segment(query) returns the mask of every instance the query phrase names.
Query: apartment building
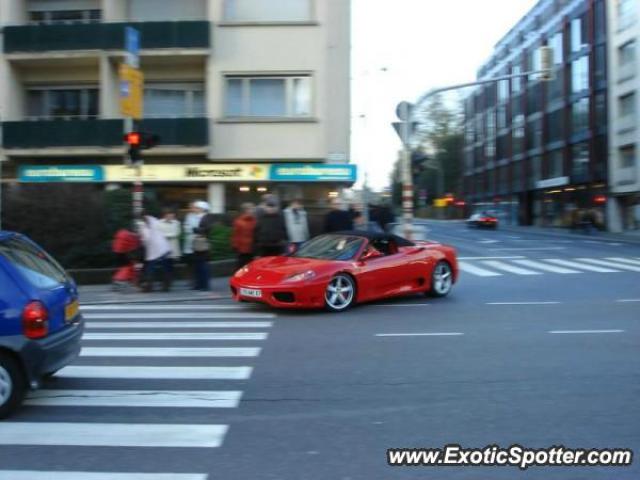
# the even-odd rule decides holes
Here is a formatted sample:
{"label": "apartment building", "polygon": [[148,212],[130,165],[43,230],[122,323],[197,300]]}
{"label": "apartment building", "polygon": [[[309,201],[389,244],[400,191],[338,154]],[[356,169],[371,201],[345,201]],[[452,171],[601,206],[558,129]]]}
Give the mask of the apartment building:
{"label": "apartment building", "polygon": [[300,196],[322,203],[334,190],[355,181],[355,166],[349,164],[350,84],[350,2],[342,0],[123,0],[0,0],[0,117],[2,128],[3,177],[8,184],[23,181],[76,181],[97,183],[96,188],[129,184],[133,179],[133,170],[124,166],[123,119],[119,108],[120,86],[118,69],[125,56],[124,28],[134,26],[141,34],[140,67],[144,75],[144,116],[136,128],[160,135],[160,145],[145,152],[144,182],[160,201],[183,206],[193,199],[206,197],[216,212],[237,208],[242,201],[256,201],[262,192],[276,192],[284,199]]}
{"label": "apartment building", "polygon": [[609,83],[607,67],[607,9],[605,0],[540,0],[497,44],[491,57],[478,71],[478,80],[540,70],[540,46],[547,45],[552,48],[554,60],[554,80],[542,81],[534,75],[502,81],[475,89],[465,100],[465,142],[464,191],[469,203],[498,210],[506,222],[528,225],[570,226],[578,215],[588,211],[600,226],[605,226],[605,206],[608,200],[608,143],[607,108]]}
{"label": "apartment building", "polygon": [[615,231],[636,230],[640,229],[640,128],[639,124],[640,102],[640,36],[640,3],[636,0],[618,0],[609,2],[608,20],[609,42],[609,119],[609,174],[611,190],[611,198],[608,204],[609,229]]}

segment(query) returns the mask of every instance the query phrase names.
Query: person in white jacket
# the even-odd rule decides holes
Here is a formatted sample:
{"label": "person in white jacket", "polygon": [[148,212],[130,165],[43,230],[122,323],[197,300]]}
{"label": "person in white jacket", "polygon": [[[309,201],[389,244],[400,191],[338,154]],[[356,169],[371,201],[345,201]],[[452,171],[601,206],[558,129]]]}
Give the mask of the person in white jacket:
{"label": "person in white jacket", "polygon": [[308,240],[310,235],[308,225],[307,214],[300,199],[294,199],[286,209],[284,209],[284,217],[288,238],[291,243],[298,245]]}
{"label": "person in white jacket", "polygon": [[149,215],[144,215],[138,223],[138,229],[145,251],[145,263],[143,275],[143,290],[148,292],[153,290],[153,283],[156,270],[161,267],[163,273],[162,282],[164,291],[169,291],[171,284],[171,267],[169,262],[171,254],[171,246],[159,226],[160,222],[157,218]]}
{"label": "person in white jacket", "polygon": [[163,218],[160,220],[159,225],[160,229],[171,246],[171,258],[174,260],[180,259],[181,255],[180,239],[181,231],[181,223],[177,220],[175,212],[172,209],[166,208],[163,211]]}

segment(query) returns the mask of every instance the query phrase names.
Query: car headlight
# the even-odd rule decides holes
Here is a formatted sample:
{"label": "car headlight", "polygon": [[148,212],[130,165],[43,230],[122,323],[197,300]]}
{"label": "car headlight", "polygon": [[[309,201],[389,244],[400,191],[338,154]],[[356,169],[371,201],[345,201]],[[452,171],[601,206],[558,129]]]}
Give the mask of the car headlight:
{"label": "car headlight", "polygon": [[288,277],[283,281],[288,282],[296,282],[307,281],[312,279],[316,277],[316,273],[311,270],[307,270],[309,271],[302,272]]}
{"label": "car headlight", "polygon": [[236,277],[241,277],[247,273],[248,273],[250,269],[249,266],[245,266],[236,271],[235,276]]}

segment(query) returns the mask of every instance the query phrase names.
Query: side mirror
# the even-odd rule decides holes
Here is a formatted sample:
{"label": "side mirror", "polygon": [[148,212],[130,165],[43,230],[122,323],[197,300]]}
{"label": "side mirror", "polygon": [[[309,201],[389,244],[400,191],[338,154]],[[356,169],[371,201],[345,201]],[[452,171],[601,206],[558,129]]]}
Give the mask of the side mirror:
{"label": "side mirror", "polygon": [[361,256],[360,261],[365,262],[372,259],[378,258],[383,256],[383,254],[376,250],[368,250]]}

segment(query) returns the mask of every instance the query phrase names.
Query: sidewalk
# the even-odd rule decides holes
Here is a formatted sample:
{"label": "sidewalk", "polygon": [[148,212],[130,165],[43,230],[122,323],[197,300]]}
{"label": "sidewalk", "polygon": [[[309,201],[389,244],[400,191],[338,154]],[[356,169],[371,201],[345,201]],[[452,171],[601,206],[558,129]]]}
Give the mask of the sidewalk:
{"label": "sidewalk", "polygon": [[161,303],[203,301],[211,301],[231,298],[228,285],[229,277],[216,277],[211,279],[212,292],[204,292],[192,290],[186,281],[176,281],[169,292],[161,292],[158,285],[155,292],[143,293],[133,288],[122,292],[114,291],[111,285],[90,285],[78,287],[81,305],[104,304],[150,303]]}

